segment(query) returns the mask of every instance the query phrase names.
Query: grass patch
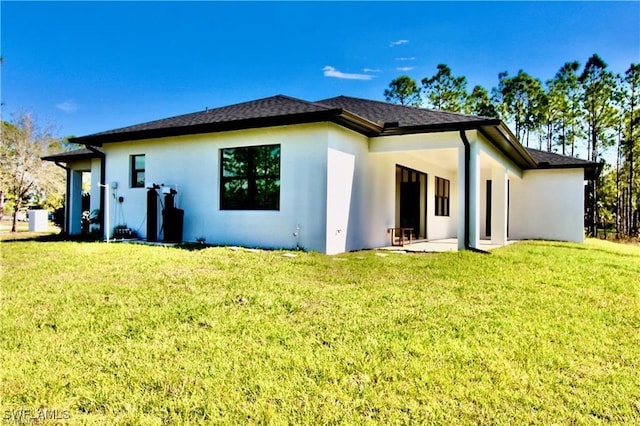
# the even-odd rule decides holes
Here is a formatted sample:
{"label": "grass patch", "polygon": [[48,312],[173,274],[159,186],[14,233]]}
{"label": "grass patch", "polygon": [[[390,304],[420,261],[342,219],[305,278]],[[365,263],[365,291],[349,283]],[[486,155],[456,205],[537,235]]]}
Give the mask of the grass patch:
{"label": "grass patch", "polygon": [[573,423],[640,422],[640,248],[590,239],[586,244],[531,242],[512,245],[482,256],[467,252],[377,257],[375,250],[332,257],[305,252],[289,258],[277,251],[252,252],[215,247],[194,251],[173,248],[118,244],[60,242],[2,242],[1,377],[2,410],[67,410],[70,423],[96,424],[305,423],[389,424],[432,423]]}

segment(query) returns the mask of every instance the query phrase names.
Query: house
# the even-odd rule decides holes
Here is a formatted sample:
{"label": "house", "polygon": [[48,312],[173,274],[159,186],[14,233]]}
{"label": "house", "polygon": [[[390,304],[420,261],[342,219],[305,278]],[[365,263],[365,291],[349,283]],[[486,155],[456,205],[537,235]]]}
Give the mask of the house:
{"label": "house", "polygon": [[[79,202],[82,172],[91,172],[91,207],[106,212],[102,217],[104,236],[112,235],[114,226],[125,225],[147,240],[163,240],[178,227],[183,241],[206,239],[206,243],[271,248],[300,248],[331,254],[390,245],[390,231],[411,233],[414,239],[434,240],[457,237],[459,248],[477,248],[482,238],[503,246],[509,239],[543,239],[582,242],[583,238],[585,180],[594,179],[599,172],[599,164],[523,147],[504,123],[498,119],[417,108],[343,96],[310,102],[281,95],[149,122],[71,139],[87,149],[46,157],[68,169],[67,230],[71,235],[80,232]],[[161,212],[170,209],[172,204],[181,215],[171,220]]]}

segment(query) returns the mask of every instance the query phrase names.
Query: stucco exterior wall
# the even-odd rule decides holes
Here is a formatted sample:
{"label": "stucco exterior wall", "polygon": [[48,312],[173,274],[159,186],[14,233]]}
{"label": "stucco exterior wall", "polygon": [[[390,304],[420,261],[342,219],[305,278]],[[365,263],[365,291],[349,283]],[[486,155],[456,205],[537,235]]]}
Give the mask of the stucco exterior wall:
{"label": "stucco exterior wall", "polygon": [[509,239],[537,239],[558,240],[576,242],[584,242],[584,221],[583,217],[584,195],[584,173],[582,169],[561,169],[557,170],[528,170],[523,172],[522,179],[510,179],[509,222]]}
{"label": "stucco exterior wall", "polygon": [[364,136],[329,123],[328,128],[327,170],[326,246],[326,254],[333,254],[365,248],[369,210],[369,164],[368,139]]}
{"label": "stucco exterior wall", "polygon": [[[131,155],[145,154],[145,187],[157,183],[177,189],[176,206],[184,210],[183,241],[193,241],[203,238],[210,244],[273,248],[299,248],[333,254],[353,250],[386,246],[390,244],[389,228],[398,226],[396,165],[427,174],[426,238],[431,240],[459,237],[460,180],[461,142],[456,132],[369,138],[332,123],[315,123],[130,142],[105,144],[106,161],[106,181],[110,186],[109,226],[126,225],[146,239],[146,188],[130,188]],[[479,238],[485,238],[486,180],[491,178],[496,167],[508,172],[511,183],[509,231],[511,239],[541,238],[582,242],[583,169],[520,171],[476,133],[470,137],[476,148],[478,161],[477,172],[477,214]],[[225,148],[279,144],[281,148],[280,207],[278,211],[220,210],[220,151]],[[435,176],[450,180],[450,215],[445,217],[435,215]],[[92,184],[92,208],[99,208],[99,187]],[[95,182],[100,176],[99,160],[94,160],[90,166]]]}
{"label": "stucco exterior wall", "polygon": [[[130,155],[145,154],[145,187],[160,183],[177,188],[176,206],[184,210],[183,241],[193,241],[202,237],[210,244],[253,246],[271,248],[294,248],[297,244],[304,249],[325,252],[326,202],[327,124],[314,124],[276,127],[132,142],[106,144],[103,148],[107,156],[106,181],[110,183],[117,182],[118,189],[112,190],[110,214],[112,226],[124,224],[137,231],[142,238],[146,238],[146,188],[130,188]],[[220,150],[224,148],[265,145],[281,144],[280,211],[242,211],[220,210]],[[119,197],[125,198],[122,203],[112,202]]]}

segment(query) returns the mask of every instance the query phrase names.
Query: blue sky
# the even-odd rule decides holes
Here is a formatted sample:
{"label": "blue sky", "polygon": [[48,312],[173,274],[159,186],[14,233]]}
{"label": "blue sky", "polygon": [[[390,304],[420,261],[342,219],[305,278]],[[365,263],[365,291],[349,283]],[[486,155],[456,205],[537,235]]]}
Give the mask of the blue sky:
{"label": "blue sky", "polygon": [[391,80],[404,73],[418,80],[436,73],[436,64],[447,63],[455,75],[466,75],[470,88],[477,83],[489,89],[497,84],[497,74],[503,70],[515,75],[520,68],[543,80],[550,79],[565,61],[578,60],[583,64],[591,54],[598,53],[614,72],[623,73],[632,62],[640,62],[640,2],[493,2],[354,2],[342,3],[310,2],[259,3],[201,2],[180,3],[162,2],[65,2],[1,2],[2,98],[4,120],[19,110],[33,111],[40,123],[54,125],[57,135],[82,135],[137,123],[279,94],[312,100],[344,95],[383,100],[382,93]]}

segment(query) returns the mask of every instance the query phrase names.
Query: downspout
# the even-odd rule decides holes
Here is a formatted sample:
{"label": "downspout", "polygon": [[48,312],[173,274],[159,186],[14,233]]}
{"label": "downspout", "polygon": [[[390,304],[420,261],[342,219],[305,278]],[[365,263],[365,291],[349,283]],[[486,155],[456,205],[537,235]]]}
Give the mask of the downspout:
{"label": "downspout", "polygon": [[108,238],[108,230],[105,230],[105,213],[104,208],[106,200],[106,185],[105,181],[106,177],[106,157],[105,153],[89,145],[85,145],[86,148],[96,154],[100,159],[100,179],[99,183],[100,191],[100,212],[99,216],[100,224],[100,229],[104,237]]}
{"label": "downspout", "polygon": [[470,245],[470,172],[471,150],[470,144],[467,138],[464,130],[460,130],[460,136],[463,143],[465,152],[464,191],[465,191],[464,198],[464,249],[476,253],[491,254],[487,251],[479,249]]}
{"label": "downspout", "polygon": [[56,161],[54,164],[59,167],[66,171],[66,182],[65,205],[65,211],[64,228],[63,232],[70,236],[70,212],[71,208],[70,201],[70,190],[71,168],[67,167]]}

